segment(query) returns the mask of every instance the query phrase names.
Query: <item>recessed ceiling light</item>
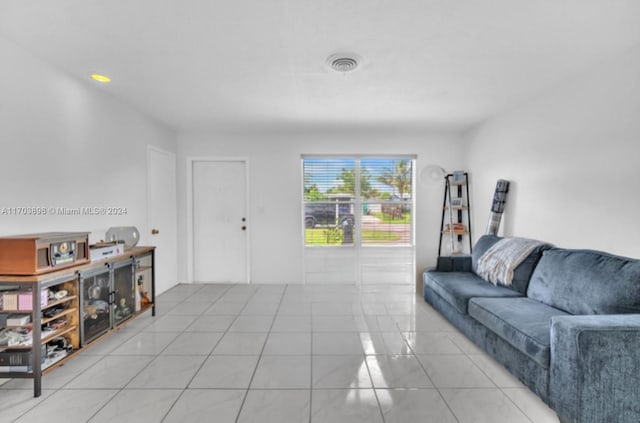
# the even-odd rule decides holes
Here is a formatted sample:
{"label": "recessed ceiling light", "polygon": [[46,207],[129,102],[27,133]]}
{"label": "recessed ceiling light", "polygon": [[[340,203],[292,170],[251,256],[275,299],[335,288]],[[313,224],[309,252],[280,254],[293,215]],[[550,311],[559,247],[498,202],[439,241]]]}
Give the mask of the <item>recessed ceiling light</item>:
{"label": "recessed ceiling light", "polygon": [[94,74],[91,74],[91,78],[96,81],[103,83],[109,83],[111,80],[111,78],[105,75],[100,74],[96,73],[92,73]]}
{"label": "recessed ceiling light", "polygon": [[350,53],[337,53],[339,54],[334,54],[328,57],[327,62],[330,68],[338,72],[342,72],[342,73],[354,71],[358,67],[359,59],[357,55]]}

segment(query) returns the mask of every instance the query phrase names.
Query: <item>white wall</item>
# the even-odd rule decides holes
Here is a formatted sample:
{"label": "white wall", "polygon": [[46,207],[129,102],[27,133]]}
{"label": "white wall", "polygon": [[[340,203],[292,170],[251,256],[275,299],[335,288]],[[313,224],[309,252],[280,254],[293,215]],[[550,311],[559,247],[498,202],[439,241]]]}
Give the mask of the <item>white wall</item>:
{"label": "white wall", "polygon": [[[343,129],[335,131],[328,130],[276,132],[272,131],[249,131],[242,133],[213,133],[183,134],[179,137],[178,150],[178,174],[179,280],[187,280],[187,252],[186,191],[187,159],[191,157],[245,157],[249,159],[250,182],[250,203],[249,218],[252,282],[275,282],[298,283],[302,282],[301,175],[301,154],[417,154],[417,170],[428,164],[438,164],[450,170],[460,167],[462,160],[461,138],[454,134],[407,133],[400,131],[364,131]],[[441,214],[442,188],[417,185],[416,229],[417,235],[416,261],[419,275],[425,266],[434,265],[437,252],[438,234]]]}
{"label": "white wall", "polygon": [[599,64],[579,75],[540,94],[536,98],[489,121],[467,135],[469,157],[468,164],[473,180],[472,184],[476,227],[484,233],[496,180],[502,178],[513,181],[503,224],[504,232],[509,235],[530,237],[550,241],[561,247],[598,249],[640,258],[640,46],[618,57]]}
{"label": "white wall", "polygon": [[175,152],[175,134],[106,94],[107,87],[101,90],[90,83],[79,81],[56,69],[6,40],[0,37],[0,55],[2,62],[0,87],[0,209],[14,207],[125,207],[128,213],[123,216],[55,216],[49,213],[45,216],[8,215],[0,213],[0,235],[8,235],[52,231],[91,231],[91,243],[101,239],[110,226],[137,226],[143,235],[147,233],[146,184],[146,146],[150,144]]}

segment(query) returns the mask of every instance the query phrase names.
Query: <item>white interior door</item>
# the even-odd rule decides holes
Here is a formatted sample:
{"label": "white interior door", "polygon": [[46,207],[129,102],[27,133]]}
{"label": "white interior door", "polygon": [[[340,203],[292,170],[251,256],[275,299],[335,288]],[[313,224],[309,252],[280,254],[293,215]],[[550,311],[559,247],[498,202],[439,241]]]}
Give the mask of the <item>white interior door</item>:
{"label": "white interior door", "polygon": [[193,238],[194,282],[248,282],[247,257],[247,236],[248,230],[246,196],[246,165],[244,161],[203,160],[192,162],[193,209]]}
{"label": "white interior door", "polygon": [[155,279],[156,294],[162,293],[177,283],[177,247],[176,184],[176,155],[150,146],[147,151],[148,221],[148,233],[141,238],[148,240],[150,244],[156,246],[155,259]]}

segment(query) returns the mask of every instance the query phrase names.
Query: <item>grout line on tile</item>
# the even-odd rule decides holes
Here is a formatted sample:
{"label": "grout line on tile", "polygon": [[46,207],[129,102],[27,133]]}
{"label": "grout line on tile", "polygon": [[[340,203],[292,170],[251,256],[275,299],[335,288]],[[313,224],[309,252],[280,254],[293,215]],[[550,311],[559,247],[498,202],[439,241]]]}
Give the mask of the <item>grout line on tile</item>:
{"label": "grout line on tile", "polygon": [[[238,423],[239,418],[246,401],[252,383],[258,368],[262,359],[262,356],[268,339],[272,329],[275,322],[275,318],[278,312],[288,285],[285,285],[285,287],[280,295],[280,298],[276,312],[271,322],[270,328],[264,341],[254,369],[248,384],[247,389],[244,395],[235,420],[235,423]],[[246,303],[248,304],[249,299]],[[251,296],[255,295],[255,293]]]}

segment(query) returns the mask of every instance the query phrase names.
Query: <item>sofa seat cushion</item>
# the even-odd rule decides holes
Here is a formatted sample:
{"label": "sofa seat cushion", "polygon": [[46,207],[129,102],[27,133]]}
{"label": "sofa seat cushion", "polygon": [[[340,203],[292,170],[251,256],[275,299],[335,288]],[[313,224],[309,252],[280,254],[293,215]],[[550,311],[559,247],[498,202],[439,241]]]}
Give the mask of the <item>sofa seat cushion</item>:
{"label": "sofa seat cushion", "polygon": [[545,368],[549,368],[550,358],[550,329],[552,317],[567,315],[567,313],[528,298],[472,298],[469,303],[469,315],[517,349]]}
{"label": "sofa seat cushion", "polygon": [[437,272],[425,272],[424,277],[424,290],[431,289],[462,314],[467,314],[468,305],[469,299],[476,297],[518,297],[522,295],[508,288],[496,286],[484,280],[478,276],[470,272]]}
{"label": "sofa seat cushion", "polygon": [[545,251],[532,276],[527,293],[528,297],[576,315],[591,314],[640,314],[640,260],[628,258],[591,250],[552,249]]}

